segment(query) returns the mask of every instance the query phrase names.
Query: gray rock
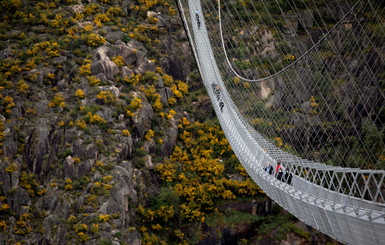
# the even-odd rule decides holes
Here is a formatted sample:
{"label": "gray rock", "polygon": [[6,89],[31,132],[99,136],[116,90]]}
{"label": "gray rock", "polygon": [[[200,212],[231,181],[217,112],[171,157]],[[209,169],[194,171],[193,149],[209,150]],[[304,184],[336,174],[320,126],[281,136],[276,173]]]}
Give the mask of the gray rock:
{"label": "gray rock", "polygon": [[63,164],[64,176],[65,178],[69,178],[73,180],[74,180],[76,176],[76,172],[75,168],[74,161],[71,156],[67,156]]}
{"label": "gray rock", "polygon": [[139,136],[139,137],[143,137],[146,131],[147,132],[151,127],[151,121],[154,116],[154,112],[152,108],[151,104],[145,101],[142,101],[142,108],[139,109],[138,116],[134,118],[133,122],[138,132]]}
{"label": "gray rock", "polygon": [[18,188],[19,186],[19,181],[20,173],[18,171],[14,171],[10,173],[11,177],[10,180],[11,178],[11,188]]}
{"label": "gray rock", "polygon": [[111,197],[107,199],[107,201],[102,204],[98,211],[98,213],[108,214],[112,214],[120,212],[119,211],[119,209],[117,203],[114,199],[114,198]]}
{"label": "gray rock", "polygon": [[268,30],[264,30],[262,33],[261,39],[260,39],[262,44],[265,46],[269,44],[273,38],[273,36],[272,32]]}
{"label": "gray rock", "polygon": [[101,73],[106,74],[104,75],[108,78],[106,79],[112,79],[115,75],[119,73],[119,68],[113,61],[107,60],[100,60],[92,62],[91,67],[91,71],[93,75],[95,75]]}
{"label": "gray rock", "polygon": [[141,237],[139,232],[137,231],[133,231],[135,232],[130,233],[130,239],[128,241],[129,244],[134,245],[140,245],[141,243]]}
{"label": "gray rock", "polygon": [[74,156],[78,157],[81,159],[97,159],[98,155],[98,147],[93,144],[85,144],[82,140],[78,140],[73,147],[73,150]]}
{"label": "gray rock", "polygon": [[26,161],[29,168],[32,172],[39,175],[43,168],[43,164],[44,156],[48,153],[49,147],[49,142],[48,138],[50,129],[48,125],[47,119],[39,118],[35,128],[31,131],[29,136],[27,137],[26,144]]}
{"label": "gray rock", "polygon": [[59,244],[57,240],[56,232],[57,228],[61,223],[59,218],[56,214],[52,214],[44,218],[42,226],[43,226],[44,230],[44,234],[45,238],[49,245],[50,244]]}
{"label": "gray rock", "polygon": [[274,84],[273,80],[269,79],[270,80],[265,80],[260,83],[259,82],[260,90],[260,97],[261,99],[265,99],[269,98],[270,94],[273,92],[275,87]]}
{"label": "gray rock", "polygon": [[99,110],[96,114],[104,118],[108,123],[112,123],[114,120],[114,112],[116,112],[112,109],[114,108],[106,107],[102,107],[102,111],[100,112]]}
{"label": "gray rock", "polygon": [[158,93],[159,93],[161,97],[160,100],[162,104],[166,107],[169,107],[168,100],[170,97],[168,96],[167,89],[168,88],[170,92],[172,91],[167,87],[167,88],[164,88],[160,89]]}
{"label": "gray rock", "polygon": [[143,145],[143,148],[150,154],[155,153],[156,151],[156,145],[154,140],[152,139],[148,140],[146,140]]}
{"label": "gray rock", "polygon": [[[163,57],[159,60],[159,64],[163,67],[166,73],[170,75],[175,79],[180,80],[186,80],[186,78],[191,72],[191,65],[189,59],[192,55],[189,46],[188,42],[184,43],[181,45],[174,45],[174,42],[170,36],[170,43],[164,40],[159,44],[159,48],[163,50],[163,49],[168,50],[167,53],[171,54],[170,57]],[[174,54],[181,53],[186,55],[181,56]]]}
{"label": "gray rock", "polygon": [[120,89],[114,86],[108,86],[110,87],[105,87],[104,89],[111,92],[116,98],[119,98],[121,94]]}
{"label": "gray rock", "polygon": [[25,213],[29,211],[29,206],[31,205],[31,201],[29,197],[29,195],[27,191],[21,188],[19,188],[12,196],[13,201],[11,207],[13,212],[18,213],[16,214],[21,214]]}
{"label": "gray rock", "polygon": [[78,177],[80,177],[84,175],[87,175],[91,170],[94,164],[95,159],[90,159],[85,161],[84,161],[79,164],[78,167]]}
{"label": "gray rock", "polygon": [[[11,188],[11,180],[9,174],[5,170],[1,169],[0,170],[0,179],[2,183],[1,187],[3,191],[3,193],[8,193],[8,192]],[[1,165],[5,164],[2,161],[1,160]]]}
{"label": "gray rock", "polygon": [[146,61],[141,63],[137,69],[135,70],[137,74],[138,73],[143,74],[148,71],[155,72],[156,66],[156,64],[155,63],[148,60]]}
{"label": "gray rock", "polygon": [[280,92],[276,92],[276,93],[269,97],[268,101],[265,103],[265,107],[267,108],[274,109],[272,110],[282,107],[282,102],[281,97],[282,97]]}
{"label": "gray rock", "polygon": [[145,163],[145,167],[149,169],[154,169],[154,165],[152,161],[152,157],[151,156],[147,154],[144,158],[145,160],[144,159]]}
{"label": "gray rock", "polygon": [[52,193],[54,194],[47,195],[44,197],[43,202],[43,208],[48,211],[53,212],[56,210],[58,203],[59,202],[57,193]]}
{"label": "gray rock", "polygon": [[137,193],[134,187],[134,178],[133,173],[134,173],[132,165],[128,161],[123,163],[128,166],[128,170],[120,166],[116,166],[114,170],[112,171],[112,175],[114,179],[114,186],[111,191],[111,197],[118,203],[119,213],[124,225],[125,224],[128,224],[130,220],[129,219],[129,215],[125,212],[128,212],[130,206],[133,207],[137,206],[137,199],[138,201]]}
{"label": "gray rock", "polygon": [[127,136],[129,137],[122,137],[122,139],[118,142],[123,142],[118,145],[120,148],[121,149],[119,155],[120,160],[130,159],[132,157],[133,147],[133,140],[131,136]]}
{"label": "gray rock", "polygon": [[125,60],[129,54],[133,54],[134,53],[134,49],[127,46],[128,45],[123,42],[119,41],[118,42],[117,41],[113,47],[115,50],[118,56],[122,56]]}
{"label": "gray rock", "polygon": [[130,49],[132,50],[125,58],[125,64],[128,65],[132,65],[136,66],[140,64],[144,61],[147,54],[147,52],[143,52],[145,51]]}
{"label": "gray rock", "polygon": [[65,143],[69,144],[73,144],[71,143],[76,139],[77,135],[77,129],[75,128],[70,128],[65,131]]}
{"label": "gray rock", "polygon": [[50,64],[51,63],[56,65],[65,63],[67,61],[67,57],[65,56],[61,56],[53,58],[50,60]]}
{"label": "gray rock", "polygon": [[156,82],[156,88],[164,88],[164,84],[163,80],[159,75],[158,78]]}
{"label": "gray rock", "polygon": [[54,194],[58,195],[58,200],[54,213],[58,215],[59,217],[63,217],[66,219],[69,217],[72,203],[71,204],[70,200],[65,199],[63,195],[60,195],[60,193],[56,193]]}
{"label": "gray rock", "polygon": [[105,37],[108,42],[112,42],[113,43],[119,40],[121,40],[125,33],[121,31],[113,31],[115,32],[111,32],[107,33],[106,37]]}
{"label": "gray rock", "polygon": [[177,139],[178,129],[174,121],[172,124],[172,127],[168,128],[166,135],[166,139],[165,139],[163,144],[161,148],[163,155],[164,156],[168,156],[171,154],[173,146],[175,145]]}
{"label": "gray rock", "polygon": [[144,47],[143,43],[140,42],[136,40],[132,40],[128,42],[127,45],[128,47],[133,48],[138,50],[142,50],[147,53],[146,49]]}
{"label": "gray rock", "polygon": [[126,66],[123,66],[122,69],[122,76],[125,77],[129,77],[133,74],[135,73],[131,70],[131,69]]}
{"label": "gray rock", "polygon": [[98,73],[96,76],[100,81],[102,84],[106,83],[108,80],[105,74],[103,73]]}
{"label": "gray rock", "polygon": [[5,139],[3,143],[3,148],[2,146],[4,156],[9,158],[12,159],[17,152],[17,143],[14,139],[13,137],[5,137]]}
{"label": "gray rock", "polygon": [[111,48],[106,46],[102,46],[102,47],[97,48],[94,54],[93,55],[94,59],[99,60],[110,60],[110,58],[116,56],[116,54]]}

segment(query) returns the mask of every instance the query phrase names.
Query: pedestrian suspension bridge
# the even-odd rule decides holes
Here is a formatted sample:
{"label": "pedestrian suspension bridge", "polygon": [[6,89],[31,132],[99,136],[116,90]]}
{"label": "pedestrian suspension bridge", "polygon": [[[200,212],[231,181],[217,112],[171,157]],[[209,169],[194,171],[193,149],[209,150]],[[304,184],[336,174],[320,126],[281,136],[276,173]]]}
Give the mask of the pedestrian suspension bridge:
{"label": "pedestrian suspension bridge", "polygon": [[[385,238],[385,94],[385,3],[381,0],[259,0],[178,0],[178,6],[203,80],[221,125],[234,151],[248,173],[268,196],[303,222],[344,243],[351,244],[384,244]],[[275,175],[263,170],[269,163],[274,166],[280,161],[283,169],[292,175],[291,183],[277,179]],[[222,112],[219,104],[225,104]],[[219,91],[213,84],[219,85]]]}

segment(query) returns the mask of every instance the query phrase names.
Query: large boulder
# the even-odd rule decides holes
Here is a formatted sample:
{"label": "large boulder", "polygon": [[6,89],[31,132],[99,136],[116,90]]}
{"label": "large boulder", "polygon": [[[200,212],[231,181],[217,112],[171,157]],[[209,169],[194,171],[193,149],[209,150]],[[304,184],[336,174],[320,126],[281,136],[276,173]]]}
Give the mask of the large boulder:
{"label": "large boulder", "polygon": [[120,143],[116,147],[120,150],[119,155],[119,159],[122,160],[128,159],[132,157],[133,147],[133,140],[131,136],[124,136],[120,135],[117,137]]}
{"label": "large boulder", "polygon": [[161,145],[161,150],[163,154],[163,156],[167,156],[166,157],[170,155],[172,151],[172,149],[176,142],[178,133],[178,128],[175,122],[173,121],[171,121],[171,125],[173,125],[167,129],[166,132],[166,137],[162,146]]}
{"label": "large boulder", "polygon": [[25,153],[26,151],[26,161],[28,166],[30,170],[36,174],[40,174],[43,167],[43,163],[44,157],[48,152],[49,148],[49,142],[48,138],[50,130],[48,123],[46,119],[39,119],[37,123],[35,128],[32,129],[27,139],[26,148]]}
{"label": "large boulder", "polygon": [[80,177],[89,174],[91,170],[94,165],[95,160],[93,159],[89,159],[85,161],[81,161],[83,162],[79,163],[78,168],[78,177]]}
{"label": "large boulder", "polygon": [[151,128],[151,123],[152,119],[154,116],[154,112],[152,106],[147,101],[143,100],[142,99],[141,107],[136,114],[136,115],[133,120],[133,123],[138,133],[139,137],[143,137],[146,132]]}
{"label": "large boulder", "polygon": [[125,77],[129,77],[133,74],[135,73],[131,70],[131,69],[126,66],[123,66],[122,69],[122,76]]}
{"label": "large boulder", "polygon": [[98,48],[93,55],[94,59],[99,60],[110,60],[110,58],[116,56],[116,54],[110,47],[104,46],[102,46]]}
{"label": "large boulder", "polygon": [[96,74],[103,73],[108,79],[112,79],[115,75],[119,73],[119,68],[113,61],[107,60],[98,60],[91,63],[91,73],[94,75],[98,75]]}
{"label": "large boulder", "polygon": [[76,175],[76,171],[74,163],[74,161],[71,156],[67,156],[63,164],[64,176],[65,178],[69,178],[73,180],[75,179]]}
{"label": "large boulder", "polygon": [[20,187],[17,191],[12,194],[10,194],[11,196],[12,201],[12,205],[11,207],[13,212],[14,212],[21,215],[21,214],[28,213],[30,205],[31,205],[31,201],[29,197],[29,195],[27,191],[21,188]]}
{"label": "large boulder", "polygon": [[154,62],[147,60],[143,62],[142,62],[136,70],[135,69],[136,73],[138,73],[143,74],[147,72],[148,71],[155,72],[156,66],[156,64]]}
{"label": "large boulder", "polygon": [[115,31],[107,33],[106,38],[107,41],[110,42],[115,43],[117,41],[122,39],[125,33],[121,31]]}
{"label": "large boulder", "polygon": [[93,144],[87,144],[82,141],[84,140],[78,140],[73,147],[73,152],[74,156],[78,157],[83,160],[84,159],[97,159],[99,153],[98,151],[98,147]]}

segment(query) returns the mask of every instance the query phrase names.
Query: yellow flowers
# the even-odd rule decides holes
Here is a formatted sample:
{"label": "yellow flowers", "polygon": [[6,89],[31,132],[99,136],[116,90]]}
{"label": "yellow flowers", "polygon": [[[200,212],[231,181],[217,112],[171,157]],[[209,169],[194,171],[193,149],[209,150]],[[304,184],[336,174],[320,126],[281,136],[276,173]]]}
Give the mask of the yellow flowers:
{"label": "yellow flowers", "polygon": [[162,163],[164,164],[160,164],[156,167],[156,171],[160,173],[161,175],[161,179],[166,181],[167,182],[172,182],[176,177],[177,166],[175,164],[169,163]]}
{"label": "yellow flowers", "polygon": [[310,113],[310,114],[315,115],[317,114],[317,111],[318,103],[316,103],[316,100],[314,96],[310,96],[312,97],[309,99],[311,107],[312,107],[312,109]]}
{"label": "yellow flowers", "polygon": [[30,86],[23,80],[20,80],[17,85],[18,85],[18,92],[22,93],[26,93],[28,90]]}
{"label": "yellow flowers", "polygon": [[126,129],[124,130],[122,130],[122,134],[123,136],[127,136],[127,137],[131,135],[130,131]]}
{"label": "yellow flowers", "polygon": [[104,223],[109,221],[109,220],[111,217],[111,215],[105,214],[100,214],[98,217],[99,221]]}
{"label": "yellow flowers", "polygon": [[81,129],[85,129],[87,126],[86,122],[83,120],[77,120],[76,122],[76,126],[80,128]]}
{"label": "yellow flowers", "polygon": [[145,139],[148,140],[152,139],[154,136],[154,131],[150,129],[151,130],[148,130],[145,136]]}
{"label": "yellow flowers", "polygon": [[135,97],[131,100],[130,105],[130,107],[134,110],[136,110],[142,107],[141,102],[142,102],[141,99],[137,98],[139,97]]}
{"label": "yellow flowers", "polygon": [[282,147],[283,146],[283,142],[282,138],[278,137],[274,138],[274,139],[276,143],[277,148],[278,147]]}
{"label": "yellow flowers", "polygon": [[84,31],[89,32],[90,32],[94,29],[93,25],[84,25],[83,27]]}
{"label": "yellow flowers", "polygon": [[236,85],[238,85],[240,82],[240,78],[238,77],[234,77],[233,79],[233,83]]}
{"label": "yellow flowers", "polygon": [[181,119],[180,120],[181,125],[185,127],[186,126],[190,125],[190,123],[186,117],[184,117]]}
{"label": "yellow flowers", "polygon": [[[95,76],[87,76],[87,79],[90,86],[98,86],[100,82],[100,79]],[[91,74],[91,73],[89,69],[89,74]]]}
{"label": "yellow flowers", "polygon": [[111,91],[101,91],[97,96],[97,98],[103,100],[104,103],[106,104],[110,104],[114,102],[116,102],[117,99],[114,94],[111,93]]}
{"label": "yellow flowers", "polygon": [[59,45],[57,42],[43,41],[44,42],[35,43],[32,47],[25,52],[30,56],[34,56],[38,55],[44,57],[55,57],[60,56],[59,51],[60,46]]}
{"label": "yellow flowers", "polygon": [[163,81],[166,86],[171,86],[173,83],[174,82],[172,77],[166,74],[164,74],[163,77]]}
{"label": "yellow flowers", "polygon": [[0,207],[0,212],[7,211],[11,208],[10,207],[7,203],[3,203],[5,204],[1,204]]}
{"label": "yellow flowers", "polygon": [[80,89],[79,89],[75,92],[75,96],[76,96],[81,99],[84,99],[85,95],[84,91]]}
{"label": "yellow flowers", "polygon": [[114,56],[116,57],[112,57],[111,59],[116,65],[120,67],[124,65],[124,58],[121,56]]}
{"label": "yellow flowers", "polygon": [[87,16],[97,12],[101,9],[100,8],[97,4],[92,3],[87,5],[86,5],[84,9],[83,14]]}
{"label": "yellow flowers", "polygon": [[188,85],[185,83],[181,81],[178,81],[177,84],[177,86],[179,90],[180,91],[184,94],[188,94]]}
{"label": "yellow flowers", "polygon": [[13,163],[9,165],[5,170],[5,171],[10,173],[16,171],[17,170],[17,166]]}
{"label": "yellow flowers", "polygon": [[81,35],[81,39],[87,44],[92,47],[96,47],[101,45],[105,43],[106,41],[103,37],[96,33],[92,33],[88,34],[85,34]]}
{"label": "yellow flowers", "polygon": [[122,79],[126,82],[133,85],[134,86],[138,83],[139,83],[142,78],[142,75],[141,74],[137,74],[137,75],[132,74],[128,77],[126,76]]}
{"label": "yellow flowers", "polygon": [[84,64],[79,68],[79,73],[82,75],[90,75],[91,73],[91,60],[84,60]]}
{"label": "yellow flowers", "polygon": [[93,114],[91,112],[87,113],[87,115],[88,119],[91,124],[104,124],[108,122],[102,117],[96,114]]}
{"label": "yellow flowers", "polygon": [[109,21],[110,21],[110,18],[105,14],[97,14],[94,19],[94,23],[99,27],[100,27],[104,26],[101,24]]}
{"label": "yellow flowers", "polygon": [[294,55],[292,54],[288,54],[284,56],[283,59],[283,60],[288,61],[294,61],[296,59]]}
{"label": "yellow flowers", "polygon": [[0,231],[5,231],[6,230],[8,226],[6,222],[7,221],[1,220],[0,221]]}
{"label": "yellow flowers", "polygon": [[66,106],[66,104],[65,104],[63,96],[59,93],[56,93],[53,99],[48,105],[51,107],[60,107],[64,109]]}
{"label": "yellow flowers", "polygon": [[65,183],[64,189],[67,190],[72,190],[72,180],[70,178],[66,178]]}

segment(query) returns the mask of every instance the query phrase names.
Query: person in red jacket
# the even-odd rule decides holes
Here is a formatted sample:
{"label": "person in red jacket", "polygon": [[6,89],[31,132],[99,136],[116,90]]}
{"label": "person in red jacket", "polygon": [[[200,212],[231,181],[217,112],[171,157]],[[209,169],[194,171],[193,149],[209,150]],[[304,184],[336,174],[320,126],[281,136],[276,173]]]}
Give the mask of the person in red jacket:
{"label": "person in red jacket", "polygon": [[274,172],[278,173],[280,169],[282,172],[282,167],[280,162],[278,160],[276,167],[276,171]]}

